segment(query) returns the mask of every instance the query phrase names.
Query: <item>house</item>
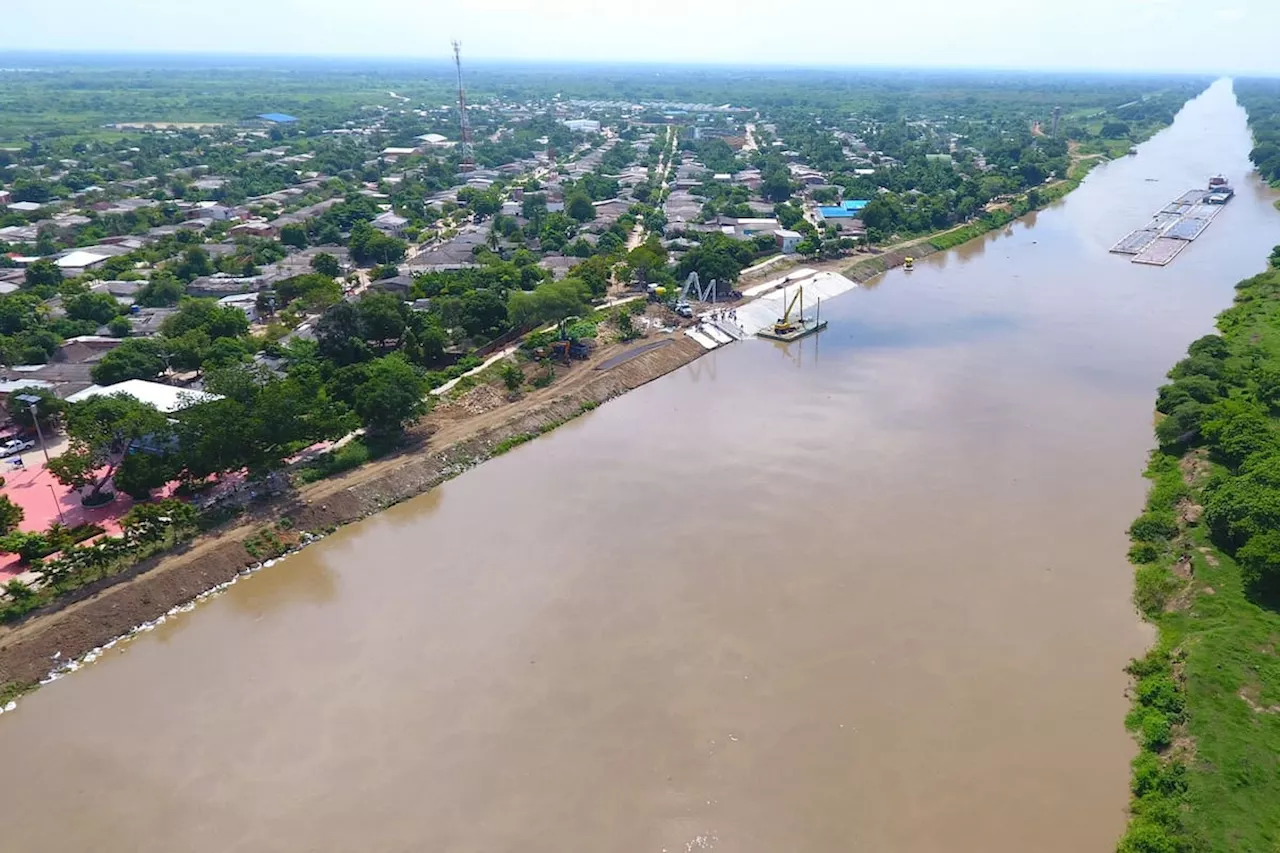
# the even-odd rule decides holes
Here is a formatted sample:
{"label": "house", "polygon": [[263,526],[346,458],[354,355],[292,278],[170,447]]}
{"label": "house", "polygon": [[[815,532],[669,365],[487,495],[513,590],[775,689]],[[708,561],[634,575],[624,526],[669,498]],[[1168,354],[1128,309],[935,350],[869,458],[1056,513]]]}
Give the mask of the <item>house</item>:
{"label": "house", "polygon": [[422,143],[422,147],[435,149],[455,147],[456,143],[448,140],[445,136],[435,133],[428,133],[415,138]]}
{"label": "house", "polygon": [[186,219],[195,219],[199,218],[220,221],[230,219],[233,213],[232,208],[213,201],[196,202],[194,207],[186,212]]}
{"label": "house", "polygon": [[229,233],[236,236],[248,236],[264,238],[273,238],[279,235],[277,225],[261,220],[252,220],[230,228]]}
{"label": "house", "polygon": [[130,335],[136,337],[149,337],[157,335],[164,320],[177,312],[175,308],[141,308],[135,305],[128,316],[130,324]]}
{"label": "house", "polygon": [[402,236],[406,227],[409,223],[408,219],[398,215],[391,211],[387,211],[374,218],[371,223],[372,227],[385,234],[396,237]]}
{"label": "house", "polygon": [[233,276],[222,273],[218,273],[213,275],[198,277],[188,284],[185,292],[192,297],[212,297],[220,299],[229,295],[237,295],[249,293],[255,293],[267,283],[264,276],[249,276],[245,277]]}
{"label": "house", "polygon": [[414,276],[406,274],[401,274],[394,277],[373,281],[369,287],[375,290],[391,293],[402,298],[407,298],[414,284]]}
{"label": "house", "polygon": [[798,246],[804,239],[803,235],[795,231],[784,229],[778,229],[773,232],[776,239],[779,250],[786,254],[795,254]]}
{"label": "house", "polygon": [[599,133],[601,126],[600,121],[585,119],[564,120],[563,124],[575,133]]}
{"label": "house", "polygon": [[181,388],[160,383],[137,379],[133,379],[106,386],[93,385],[66,398],[68,402],[75,403],[101,396],[127,395],[140,402],[148,404],[165,414],[170,414],[200,403],[222,399],[221,395]]}
{"label": "house", "polygon": [[97,252],[91,249],[83,249],[70,252],[55,260],[55,264],[66,276],[75,276],[104,264],[112,255],[102,252]]}
{"label": "house", "polygon": [[268,124],[290,124],[295,123],[299,120],[291,115],[280,113],[263,113],[253,117]]}
{"label": "house", "polygon": [[120,339],[93,335],[71,338],[60,347],[46,364],[15,366],[4,370],[4,378],[18,386],[35,386],[45,388],[64,398],[93,385],[91,374],[92,370],[104,355],[119,345]]}
{"label": "house", "polygon": [[869,200],[845,200],[838,206],[821,206],[817,208],[818,219],[822,222],[834,220],[847,220],[859,218],[863,209],[867,206]]}
{"label": "house", "polygon": [[413,155],[419,153],[418,148],[404,147],[386,147],[381,152],[381,156],[386,159],[393,161],[399,158]]}
{"label": "house", "polygon": [[219,299],[217,303],[221,306],[238,308],[245,313],[250,323],[255,323],[259,320],[258,311],[258,292],[245,293],[228,295]]}
{"label": "house", "polygon": [[18,212],[29,213],[40,210],[44,205],[34,202],[29,202],[22,201],[18,202],[12,202],[8,204],[9,210]]}
{"label": "house", "polygon": [[10,191],[0,190],[0,207],[8,206],[12,202],[12,197]]}

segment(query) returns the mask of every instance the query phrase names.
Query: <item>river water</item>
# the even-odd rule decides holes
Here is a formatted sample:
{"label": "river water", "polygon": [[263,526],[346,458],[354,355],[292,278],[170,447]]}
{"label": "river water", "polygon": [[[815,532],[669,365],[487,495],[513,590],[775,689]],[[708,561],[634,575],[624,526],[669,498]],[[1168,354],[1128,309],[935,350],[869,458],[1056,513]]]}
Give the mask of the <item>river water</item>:
{"label": "river water", "polygon": [[[0,720],[0,836],[12,851],[238,851],[834,851],[1110,851],[1123,827],[1131,743],[1123,729],[1125,665],[1150,639],[1131,606],[1125,528],[1141,507],[1154,389],[1189,341],[1209,330],[1237,280],[1259,270],[1280,232],[1271,194],[1249,175],[1250,135],[1227,82],[1216,83],[1136,156],[1101,167],[1065,201],[1031,219],[824,305],[830,330],[798,347],[747,341],[715,353],[413,501],[344,531],[30,697]],[[1221,171],[1240,194],[1190,250],[1164,270],[1131,264],[1106,248],[1168,201]]]}

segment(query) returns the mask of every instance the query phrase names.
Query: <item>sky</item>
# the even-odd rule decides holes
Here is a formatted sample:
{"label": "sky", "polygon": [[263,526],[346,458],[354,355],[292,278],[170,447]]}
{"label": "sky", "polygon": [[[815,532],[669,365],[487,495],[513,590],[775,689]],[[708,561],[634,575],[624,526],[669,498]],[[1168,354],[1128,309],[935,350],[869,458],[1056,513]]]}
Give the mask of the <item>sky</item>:
{"label": "sky", "polygon": [[762,0],[639,2],[630,0],[241,0],[196,3],[168,0],[2,0],[0,49],[111,52],[167,52],[370,56],[445,59],[451,38],[461,38],[468,59],[594,61],[811,66],[865,66],[1214,72],[1280,74],[1280,52],[1273,41],[1280,30],[1280,0],[845,0],[804,4]]}

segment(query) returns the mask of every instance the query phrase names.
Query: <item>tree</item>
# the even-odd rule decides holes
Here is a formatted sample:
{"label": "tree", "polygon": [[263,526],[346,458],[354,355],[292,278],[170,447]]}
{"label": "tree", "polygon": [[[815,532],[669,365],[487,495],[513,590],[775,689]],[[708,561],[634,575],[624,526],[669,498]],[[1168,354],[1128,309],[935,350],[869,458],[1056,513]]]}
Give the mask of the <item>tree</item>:
{"label": "tree", "polygon": [[191,246],[185,249],[173,272],[178,279],[188,283],[198,277],[213,275],[216,271],[206,250],[198,246]]}
{"label": "tree", "polygon": [[142,338],[130,338],[125,340],[118,346],[105,354],[102,358],[91,370],[91,377],[97,385],[111,385],[130,379],[143,379],[150,380],[157,377],[166,369],[160,346],[155,340]]}
{"label": "tree", "polygon": [[363,366],[364,379],[353,390],[353,408],[367,429],[373,434],[393,434],[401,431],[424,413],[427,408],[425,400],[426,382],[416,369],[397,353],[374,360]]}
{"label": "tree", "polygon": [[9,415],[16,424],[27,429],[34,428],[35,422],[28,404],[18,398],[24,396],[36,396],[40,398],[36,406],[36,410],[42,430],[52,431],[56,427],[67,407],[67,403],[47,388],[30,386],[16,389],[9,394],[7,400]]}
{"label": "tree", "polygon": [[766,199],[779,203],[787,201],[792,193],[792,187],[789,175],[786,169],[782,167],[771,169],[763,176],[760,188],[760,192]]}
{"label": "tree", "polygon": [[571,195],[566,202],[565,210],[568,215],[579,222],[586,222],[596,218],[596,209],[589,196],[579,192]]}
{"label": "tree", "polygon": [[25,271],[25,283],[27,287],[58,286],[63,280],[62,270],[51,260],[39,260],[30,264]]}
{"label": "tree", "polygon": [[0,497],[0,534],[7,534],[17,529],[25,514],[23,508],[12,501],[6,494]]}
{"label": "tree", "polygon": [[307,229],[302,223],[287,223],[280,230],[280,242],[285,245],[297,248],[306,248],[308,241]]}
{"label": "tree", "polygon": [[333,255],[326,253],[319,253],[312,258],[311,263],[311,268],[317,273],[334,278],[338,277],[341,273],[341,269],[338,261]]}
{"label": "tree", "polygon": [[63,298],[63,306],[69,318],[75,320],[89,320],[99,325],[104,325],[119,314],[119,304],[109,293],[96,293],[87,291]]}
{"label": "tree", "polygon": [[402,301],[392,294],[385,292],[376,292],[363,297],[356,305],[359,333],[363,340],[378,351],[384,352],[397,346],[405,330],[408,310]]}
{"label": "tree", "polygon": [[221,337],[212,341],[203,352],[200,369],[204,371],[216,370],[239,364],[245,360],[247,355],[244,347],[239,340],[233,338]]}
{"label": "tree", "polygon": [[1280,531],[1268,530],[1251,537],[1237,552],[1235,556],[1241,567],[1243,577],[1247,585],[1254,588],[1273,589],[1280,583]]}
{"label": "tree", "polygon": [[139,449],[145,439],[154,444],[162,444],[170,429],[168,419],[153,407],[122,394],[96,397],[71,406],[66,415],[69,444],[64,453],[48,463],[49,470],[63,485],[77,489],[92,487],[86,498],[90,500],[100,495],[125,457]]}
{"label": "tree", "polygon": [[136,295],[135,302],[144,307],[163,307],[176,305],[184,294],[184,285],[173,274],[167,271],[160,271],[153,276],[149,282],[139,289]]}
{"label": "tree", "polygon": [[322,273],[316,272],[292,277],[279,282],[274,286],[279,306],[287,306],[299,300],[305,308],[322,308],[336,303],[342,299],[342,288],[333,278]]}
{"label": "tree", "polygon": [[359,264],[378,263],[385,264],[396,263],[404,259],[407,247],[404,241],[381,233],[366,222],[357,222],[352,228],[348,244],[351,258]]}
{"label": "tree", "polygon": [[371,353],[362,336],[359,313],[356,307],[350,302],[341,301],[326,310],[316,325],[316,337],[320,356],[341,367],[368,359]]}
{"label": "tree", "polygon": [[116,487],[138,501],[148,500],[153,490],[162,487],[176,475],[175,464],[167,455],[150,452],[136,452],[128,455],[122,460],[112,479]]}
{"label": "tree", "polygon": [[664,269],[667,262],[667,252],[655,236],[627,254],[627,263],[637,284],[646,285],[655,271]]}
{"label": "tree", "polygon": [[177,312],[165,318],[161,326],[161,333],[169,337],[176,337],[197,329],[202,330],[212,341],[222,337],[237,338],[247,334],[249,327],[248,318],[241,309],[230,306],[219,305],[214,299],[196,298],[188,298],[181,301]]}
{"label": "tree", "polygon": [[508,314],[507,305],[498,293],[491,289],[474,290],[467,293],[462,297],[462,310],[459,324],[468,335],[474,336],[478,335],[495,336],[502,333],[508,327]]}
{"label": "tree", "polygon": [[130,333],[132,328],[130,322],[126,316],[115,316],[107,324],[108,331],[111,336],[119,338],[127,337]]}
{"label": "tree", "polygon": [[514,326],[521,327],[537,323],[554,322],[572,316],[584,314],[587,309],[587,286],[582,282],[572,277],[556,282],[546,282],[540,285],[532,292],[514,291],[509,294],[507,308],[510,323]]}

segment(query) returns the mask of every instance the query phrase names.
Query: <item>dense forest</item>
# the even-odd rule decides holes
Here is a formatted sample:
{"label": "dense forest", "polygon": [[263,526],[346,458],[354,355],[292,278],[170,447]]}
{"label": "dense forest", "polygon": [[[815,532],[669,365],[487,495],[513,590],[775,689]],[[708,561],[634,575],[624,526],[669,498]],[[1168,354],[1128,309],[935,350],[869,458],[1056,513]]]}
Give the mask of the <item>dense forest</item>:
{"label": "dense forest", "polygon": [[1273,183],[1280,180],[1280,79],[1246,79],[1236,81],[1234,86],[1238,99],[1250,115],[1250,125],[1256,145],[1249,156],[1265,179]]}

